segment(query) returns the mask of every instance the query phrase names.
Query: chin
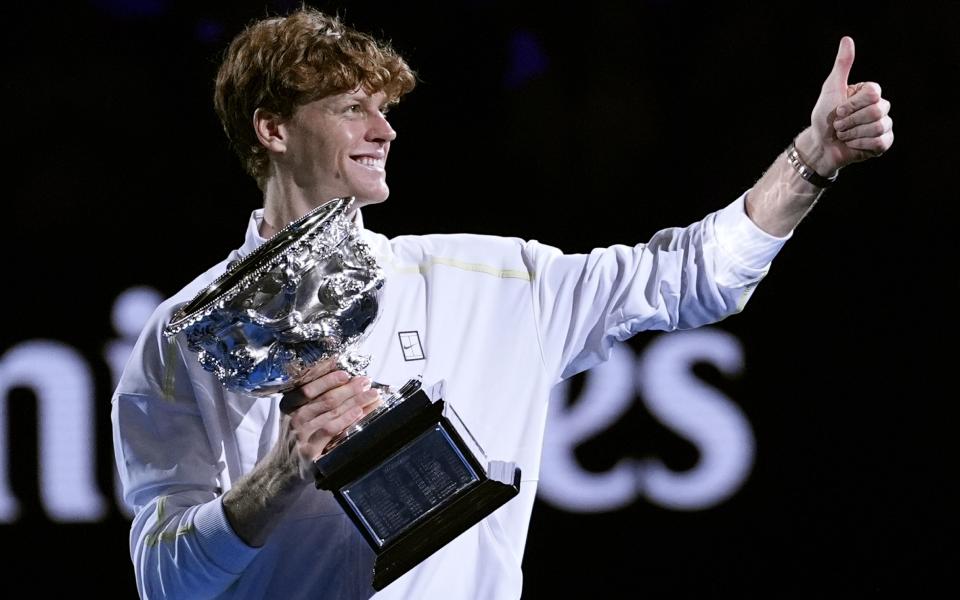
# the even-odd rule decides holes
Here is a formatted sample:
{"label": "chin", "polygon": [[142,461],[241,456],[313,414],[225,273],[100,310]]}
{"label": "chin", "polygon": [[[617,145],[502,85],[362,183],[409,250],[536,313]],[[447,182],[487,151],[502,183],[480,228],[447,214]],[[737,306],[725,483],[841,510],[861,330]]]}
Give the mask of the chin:
{"label": "chin", "polygon": [[364,195],[355,194],[356,199],[355,203],[358,208],[360,207],[382,203],[386,201],[389,195],[389,191],[384,191],[383,193]]}

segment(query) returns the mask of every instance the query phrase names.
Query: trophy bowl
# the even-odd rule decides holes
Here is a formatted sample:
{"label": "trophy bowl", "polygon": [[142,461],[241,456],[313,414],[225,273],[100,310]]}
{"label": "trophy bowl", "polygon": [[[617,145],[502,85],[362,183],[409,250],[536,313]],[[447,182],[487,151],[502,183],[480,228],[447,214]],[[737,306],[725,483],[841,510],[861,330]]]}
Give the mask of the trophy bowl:
{"label": "trophy bowl", "polygon": [[290,224],[244,258],[229,265],[228,270],[176,312],[163,332],[168,336],[184,333],[190,350],[196,352],[200,364],[230,390],[256,396],[265,396],[284,392],[296,386],[300,377],[312,365],[336,354],[340,367],[355,375],[362,374],[370,359],[356,354],[353,348],[377,318],[384,275],[348,214],[352,198],[338,198],[320,206]]}

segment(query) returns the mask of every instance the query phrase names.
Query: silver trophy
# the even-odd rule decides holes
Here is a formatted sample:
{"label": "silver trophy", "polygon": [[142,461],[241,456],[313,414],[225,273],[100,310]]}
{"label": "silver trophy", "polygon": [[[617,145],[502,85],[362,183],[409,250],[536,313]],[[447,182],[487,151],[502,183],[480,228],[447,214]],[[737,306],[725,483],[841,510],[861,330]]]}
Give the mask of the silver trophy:
{"label": "silver trophy", "polygon": [[[183,335],[201,364],[229,390],[255,396],[279,394],[298,386],[305,371],[317,362],[336,355],[339,367],[354,375],[364,374],[372,358],[358,353],[357,347],[378,317],[385,277],[349,213],[353,198],[339,198],[322,205],[288,225],[253,252],[228,267],[227,271],[175,313],[163,332],[168,336]],[[317,487],[331,491],[376,554],[372,585],[378,591],[519,493],[520,470],[513,462],[487,461],[485,454],[451,406],[442,399],[443,381],[424,389],[419,379],[411,379],[398,389],[376,382],[372,385],[381,391],[381,405],[335,437],[314,464]]]}
{"label": "silver trophy", "polygon": [[[371,358],[357,353],[356,348],[378,316],[384,275],[348,214],[352,198],[341,198],[328,202],[287,226],[245,258],[229,266],[227,271],[175,314],[164,332],[168,337],[182,332],[203,368],[214,373],[226,389],[255,396],[266,396],[291,390],[312,364],[336,355],[338,367],[355,376],[364,374]],[[332,440],[328,451],[410,394],[419,381],[412,380],[398,390],[376,382],[372,385],[382,391],[379,407]]]}

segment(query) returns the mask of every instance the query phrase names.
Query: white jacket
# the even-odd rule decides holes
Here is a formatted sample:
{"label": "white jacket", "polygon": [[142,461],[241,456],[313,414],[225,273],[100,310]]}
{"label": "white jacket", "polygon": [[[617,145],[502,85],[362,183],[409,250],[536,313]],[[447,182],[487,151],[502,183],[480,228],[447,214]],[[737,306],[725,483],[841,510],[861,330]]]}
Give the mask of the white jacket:
{"label": "white jacket", "polygon": [[[367,374],[377,381],[398,385],[417,375],[427,384],[444,379],[445,395],[492,459],[515,461],[523,472],[520,495],[375,596],[379,599],[519,599],[522,587],[521,560],[535,496],[549,392],[558,381],[605,360],[613,343],[643,330],[670,330],[712,323],[740,311],[786,238],[774,238],[761,231],[745,216],[743,196],[724,209],[688,227],[661,230],[646,244],[598,249],[586,255],[567,255],[535,241],[472,235],[403,236],[391,240],[365,230],[364,235],[387,274],[381,314],[360,350],[374,357]],[[114,396],[112,414],[116,457],[127,501],[136,511],[129,543],[142,598],[369,598],[373,554],[330,494],[308,486],[289,516],[261,548],[249,548],[233,532],[223,514],[220,496],[273,447],[278,434],[278,398],[250,398],[225,391],[178,339],[167,341],[161,333],[173,312],[222,273],[227,263],[247,254],[264,241],[257,233],[262,211],[253,212],[244,245],[159,307],[140,337]]]}

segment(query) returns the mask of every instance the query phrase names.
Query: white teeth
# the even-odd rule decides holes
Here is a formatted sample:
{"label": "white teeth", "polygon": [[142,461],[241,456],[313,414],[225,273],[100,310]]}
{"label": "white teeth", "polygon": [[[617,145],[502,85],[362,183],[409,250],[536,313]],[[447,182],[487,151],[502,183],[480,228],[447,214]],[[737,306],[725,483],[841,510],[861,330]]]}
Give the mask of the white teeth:
{"label": "white teeth", "polygon": [[375,158],[366,156],[362,156],[354,159],[355,161],[364,166],[372,168],[383,169],[385,161],[383,158]]}

